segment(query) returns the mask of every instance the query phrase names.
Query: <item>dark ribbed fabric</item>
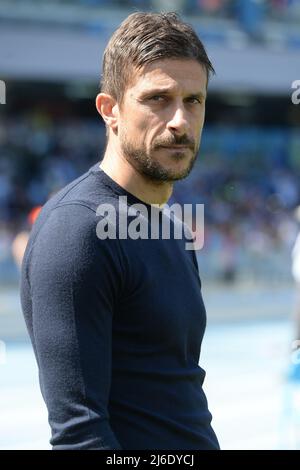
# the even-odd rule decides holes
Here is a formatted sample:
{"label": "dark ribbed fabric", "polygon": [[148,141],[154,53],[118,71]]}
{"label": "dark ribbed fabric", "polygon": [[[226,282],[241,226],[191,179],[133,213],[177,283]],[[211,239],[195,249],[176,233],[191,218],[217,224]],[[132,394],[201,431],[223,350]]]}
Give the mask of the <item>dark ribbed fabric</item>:
{"label": "dark ribbed fabric", "polygon": [[[122,188],[100,169],[98,163],[85,174],[59,192],[45,204],[33,228],[23,261],[21,287],[22,308],[38,364],[41,390],[47,406],[52,433],[51,443],[54,449],[218,449],[218,442],[210,424],[211,416],[202,387],[205,372],[198,364],[206,317],[195,253],[185,249],[186,239],[119,239],[99,239],[96,228],[101,218],[96,212],[100,204],[113,204],[117,209],[120,196],[126,196],[129,205],[141,202]],[[165,214],[157,209],[161,222]],[[152,206],[146,206],[148,213]]]}

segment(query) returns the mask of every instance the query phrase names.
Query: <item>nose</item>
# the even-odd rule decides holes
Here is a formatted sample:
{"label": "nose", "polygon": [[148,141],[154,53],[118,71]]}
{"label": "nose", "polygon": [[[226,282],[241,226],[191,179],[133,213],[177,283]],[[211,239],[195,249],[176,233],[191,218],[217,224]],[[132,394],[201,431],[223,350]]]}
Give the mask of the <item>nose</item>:
{"label": "nose", "polygon": [[186,112],[181,104],[180,106],[178,103],[173,111],[171,116],[167,123],[167,129],[173,133],[180,135],[183,135],[188,133],[188,122],[186,116]]}

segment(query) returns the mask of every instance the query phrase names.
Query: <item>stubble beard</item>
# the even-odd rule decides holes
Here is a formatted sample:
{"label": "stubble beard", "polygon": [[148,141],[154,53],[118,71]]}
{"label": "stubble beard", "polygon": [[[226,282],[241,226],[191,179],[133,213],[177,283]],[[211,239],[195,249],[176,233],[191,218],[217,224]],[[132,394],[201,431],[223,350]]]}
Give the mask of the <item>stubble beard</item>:
{"label": "stubble beard", "polygon": [[[121,140],[121,150],[123,155],[126,159],[139,173],[156,182],[174,182],[186,178],[190,173],[195,163],[197,157],[199,146],[193,145],[192,156],[187,167],[180,172],[175,172],[162,166],[159,162],[153,159],[152,155],[156,149],[160,148],[162,144],[157,144],[148,152],[145,146],[137,148],[134,144],[124,137]],[[187,157],[182,155],[182,151],[177,153],[173,153],[172,158],[177,161]],[[178,140],[172,143],[185,143],[184,139]],[[172,145],[170,141],[164,145]]]}

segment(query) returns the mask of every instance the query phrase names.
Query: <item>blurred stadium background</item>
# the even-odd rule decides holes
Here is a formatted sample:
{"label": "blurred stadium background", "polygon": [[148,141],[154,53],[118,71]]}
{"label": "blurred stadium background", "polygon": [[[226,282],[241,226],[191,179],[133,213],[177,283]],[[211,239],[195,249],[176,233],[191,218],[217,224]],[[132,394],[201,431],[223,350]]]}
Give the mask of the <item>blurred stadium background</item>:
{"label": "blurred stadium background", "polygon": [[0,0],[0,79],[6,83],[6,104],[0,107],[0,449],[47,448],[48,433],[46,413],[38,388],[36,367],[21,314],[18,293],[19,271],[13,255],[22,233],[29,231],[34,209],[44,204],[49,196],[101,159],[105,143],[105,130],[94,105],[100,74],[102,52],[111,33],[129,13],[138,10],[177,11],[193,25],[206,46],[217,73],[210,85],[206,119],[199,158],[195,169],[187,180],[177,183],[171,202],[205,203],[205,245],[197,254],[208,316],[208,327],[202,350],[202,366],[207,370],[206,389],[221,447],[229,449],[251,449],[300,448],[300,391],[284,382],[294,333],[291,318],[295,302],[295,289],[291,273],[291,252],[299,227],[293,214],[300,201],[300,107],[291,102],[292,82],[300,78],[300,0],[136,0],[128,1],[86,0]]}

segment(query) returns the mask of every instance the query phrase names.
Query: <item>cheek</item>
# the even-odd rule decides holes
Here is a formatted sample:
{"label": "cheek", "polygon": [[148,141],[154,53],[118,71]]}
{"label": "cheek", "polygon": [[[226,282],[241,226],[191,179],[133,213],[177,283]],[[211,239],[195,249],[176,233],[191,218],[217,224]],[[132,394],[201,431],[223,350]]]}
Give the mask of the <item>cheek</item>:
{"label": "cheek", "polygon": [[147,109],[140,109],[135,106],[132,106],[130,112],[125,116],[124,116],[122,124],[127,133],[127,139],[133,139],[137,143],[142,143],[150,147],[152,142],[160,133],[161,135],[164,131],[163,119]]}
{"label": "cheek", "polygon": [[[144,137],[147,130],[149,126],[147,117],[143,114],[136,112],[137,113],[132,112],[130,118],[128,115],[127,124],[127,128],[130,132],[132,136],[133,134],[137,140],[144,140]],[[126,125],[126,119],[125,121],[125,127]]]}
{"label": "cheek", "polygon": [[163,132],[162,126],[159,120],[155,116],[149,115],[144,115],[136,120],[136,130],[139,134],[138,139],[143,141],[147,145],[151,145],[152,141],[160,134]]}
{"label": "cheek", "polygon": [[143,118],[138,119],[136,123],[136,129],[137,129],[142,133],[144,134],[148,128],[149,127],[148,122],[148,121],[145,117],[141,117]]}

